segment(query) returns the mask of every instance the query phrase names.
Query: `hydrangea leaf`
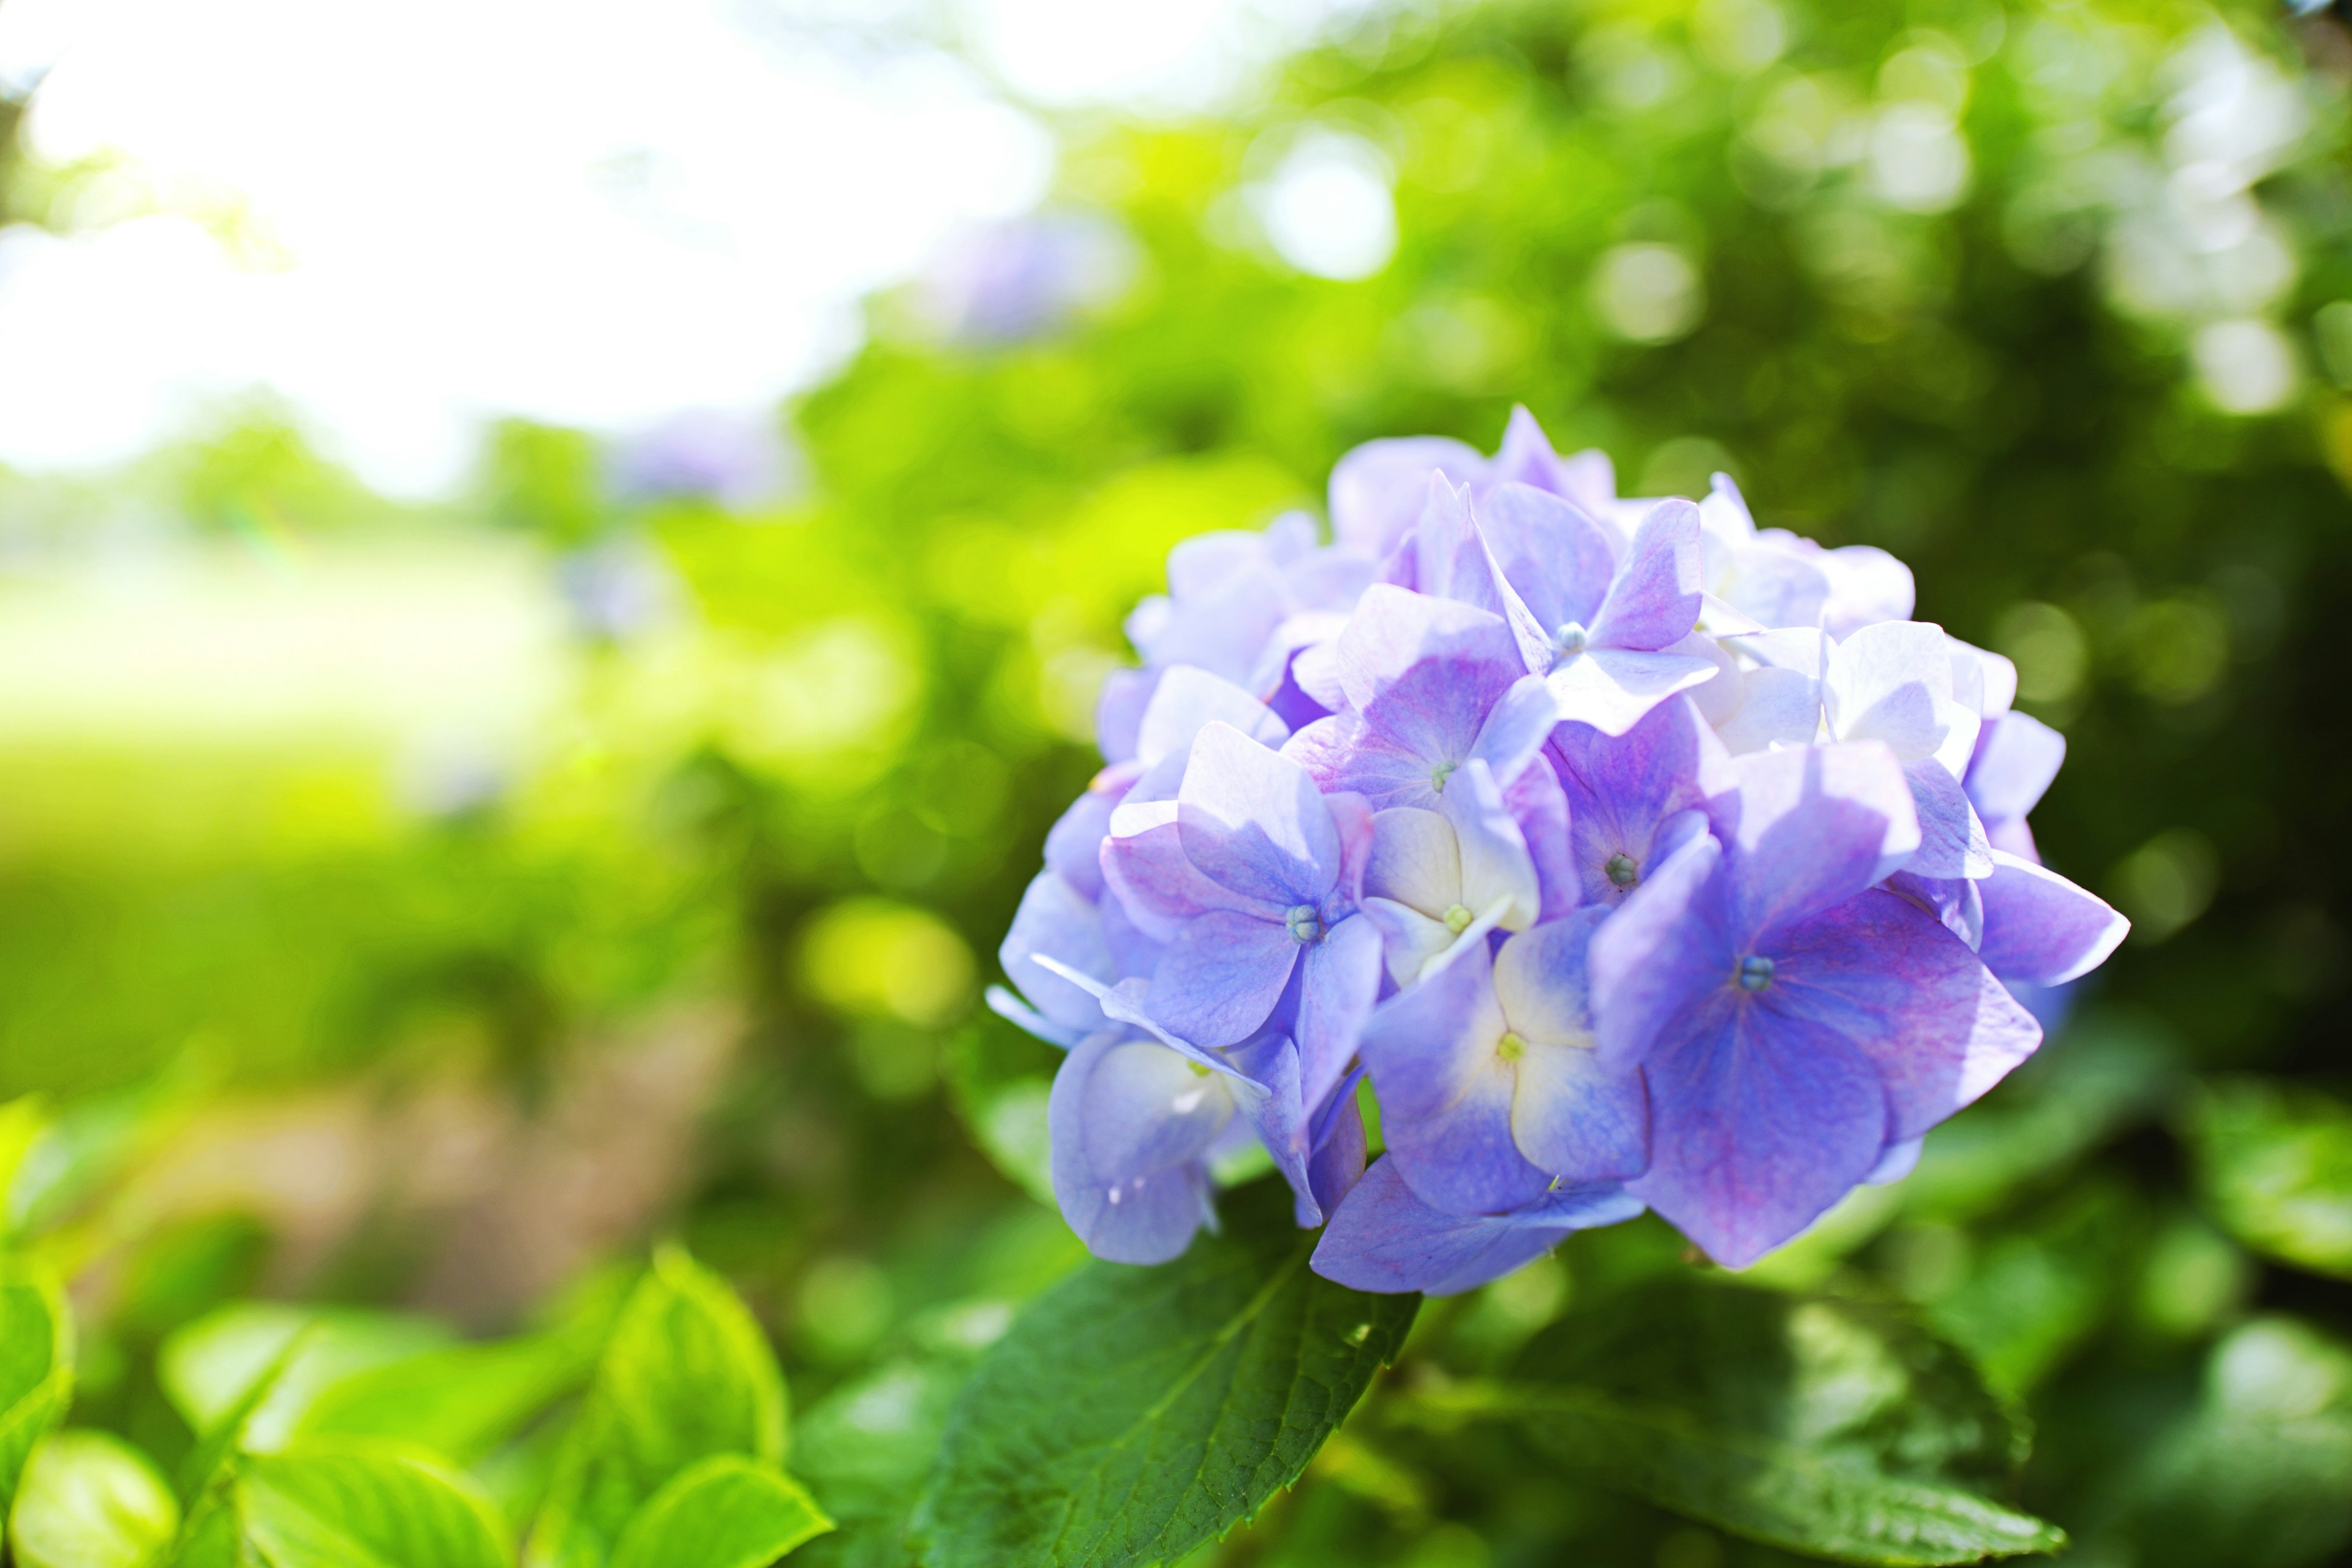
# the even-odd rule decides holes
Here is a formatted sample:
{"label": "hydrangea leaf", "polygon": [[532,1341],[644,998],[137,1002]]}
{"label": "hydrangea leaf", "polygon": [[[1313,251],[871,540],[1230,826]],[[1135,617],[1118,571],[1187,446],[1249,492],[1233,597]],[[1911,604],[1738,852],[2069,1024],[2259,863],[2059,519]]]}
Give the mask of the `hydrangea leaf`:
{"label": "hydrangea leaf", "polygon": [[143,1456],[110,1434],[87,1429],[56,1432],[37,1447],[24,1470],[7,1523],[6,1536],[16,1568],[149,1568],[175,1533],[179,1521],[179,1506],[167,1483]]}
{"label": "hydrangea leaf", "polygon": [[774,1464],[737,1455],[719,1455],[681,1471],[646,1502],[625,1527],[611,1560],[612,1568],[765,1568],[834,1525],[803,1489]]}
{"label": "hydrangea leaf", "polygon": [[1278,1182],[1258,1182],[1224,1198],[1223,1234],[1200,1236],[1180,1260],[1150,1268],[1094,1262],[1038,1300],[983,1358],[953,1410],[911,1534],[928,1568],[975,1568],[1051,1563],[1058,1568],[1112,1568],[1173,1562],[1253,1516],[1274,1492],[1291,1484],[1402,1342],[1419,1298],[1362,1294],[1321,1279],[1307,1268],[1314,1237],[1295,1228],[1289,1194]]}
{"label": "hydrangea leaf", "polygon": [[246,1457],[236,1461],[235,1515],[246,1543],[272,1568],[506,1568],[514,1560],[496,1510],[469,1479],[415,1451],[377,1444],[299,1446],[278,1454]]}
{"label": "hydrangea leaf", "polygon": [[68,1307],[54,1283],[25,1264],[0,1258],[0,1510],[5,1510],[14,1496],[16,1482],[37,1441],[61,1417],[70,1401],[73,1377],[73,1331]]}
{"label": "hydrangea leaf", "polygon": [[1669,1276],[1558,1321],[1526,1347],[1512,1384],[1491,1393],[1494,1412],[1513,1417],[1537,1450],[1565,1468],[1739,1535],[1846,1563],[1923,1566],[2060,1550],[2066,1539],[2055,1527],[1993,1501],[2024,1456],[2025,1431],[2010,1406],[1986,1387],[1963,1357],[1887,1308],[1845,1299],[1799,1297]]}
{"label": "hydrangea leaf", "polygon": [[569,1568],[605,1563],[632,1515],[679,1472],[713,1455],[736,1454],[780,1464],[785,1449],[786,1396],[781,1371],[760,1328],[727,1284],[676,1249],[665,1249],[624,1309],[606,1344],[589,1394],[556,1461],[547,1497],[532,1527],[527,1562]]}
{"label": "hydrangea leaf", "polygon": [[2352,1279],[2352,1106],[2317,1091],[2243,1079],[2211,1082],[2200,1097],[2190,1123],[2206,1206],[2220,1222],[2247,1246],[2278,1259],[2315,1272]]}
{"label": "hydrangea leaf", "polygon": [[836,1522],[839,1532],[810,1544],[808,1561],[867,1568],[899,1568],[912,1559],[904,1541],[907,1525],[933,1462],[951,1407],[971,1368],[967,1357],[938,1356],[894,1363],[835,1391],[803,1413],[796,1423],[800,1471],[817,1501]]}
{"label": "hydrangea leaf", "polygon": [[268,1451],[283,1446],[313,1401],[325,1390],[349,1377],[400,1363],[452,1342],[452,1331],[428,1319],[347,1309],[320,1309],[282,1303],[248,1301],[226,1305],[171,1333],[159,1350],[157,1371],[163,1391],[194,1431],[211,1431],[252,1388],[263,1371],[285,1355],[286,1363],[260,1404],[252,1410],[238,1443],[248,1451]]}

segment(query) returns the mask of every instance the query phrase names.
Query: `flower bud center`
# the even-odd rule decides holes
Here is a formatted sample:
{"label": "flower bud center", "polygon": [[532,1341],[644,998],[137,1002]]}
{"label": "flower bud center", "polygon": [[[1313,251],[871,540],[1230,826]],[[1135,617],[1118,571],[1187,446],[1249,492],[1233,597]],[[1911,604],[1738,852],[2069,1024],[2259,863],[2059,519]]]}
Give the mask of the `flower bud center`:
{"label": "flower bud center", "polygon": [[1316,906],[1303,904],[1290,909],[1286,915],[1286,927],[1293,939],[1302,943],[1310,943],[1320,940],[1324,934],[1324,928]]}
{"label": "flower bud center", "polygon": [[1449,779],[1461,764],[1455,762],[1446,762],[1439,764],[1432,770],[1431,777],[1433,789],[1441,795]]}
{"label": "flower bud center", "polygon": [[1736,972],[1738,983],[1741,988],[1751,993],[1761,993],[1773,984],[1775,964],[1770,958],[1761,955],[1749,955],[1741,960]]}
{"label": "flower bud center", "polygon": [[1619,852],[1611,856],[1604,865],[1604,871],[1612,884],[1620,889],[1629,889],[1640,880],[1638,863],[1628,855]]}
{"label": "flower bud center", "polygon": [[1505,1032],[1497,1045],[1497,1054],[1504,1061],[1517,1061],[1526,1054],[1527,1042],[1515,1032]]}
{"label": "flower bud center", "polygon": [[1569,621],[1558,627],[1554,635],[1555,648],[1561,658],[1572,658],[1584,651],[1589,642],[1589,632],[1580,622]]}
{"label": "flower bud center", "polygon": [[1451,932],[1458,936],[1471,924],[1475,917],[1466,906],[1457,903],[1449,907],[1443,915],[1443,922]]}

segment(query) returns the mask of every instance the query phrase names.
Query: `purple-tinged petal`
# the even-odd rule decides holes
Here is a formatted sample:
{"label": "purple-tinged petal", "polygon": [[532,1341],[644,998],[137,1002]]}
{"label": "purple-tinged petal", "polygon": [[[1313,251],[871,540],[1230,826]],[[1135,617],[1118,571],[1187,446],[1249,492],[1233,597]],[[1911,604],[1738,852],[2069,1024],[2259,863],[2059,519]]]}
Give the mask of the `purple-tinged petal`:
{"label": "purple-tinged petal", "polygon": [[2103,900],[2063,878],[2021,858],[1995,849],[1991,856],[1995,870],[1981,882],[1984,928],[1979,953],[1987,967],[2000,979],[2052,987],[2075,980],[2105,962],[2129,931],[2129,922]]}
{"label": "purple-tinged petal", "polygon": [[1040,952],[1111,984],[1120,977],[1105,937],[1102,918],[1097,906],[1052,870],[1041,871],[1029,884],[998,953],[1005,973],[1039,1012],[1063,1028],[1086,1033],[1103,1027],[1103,1015],[1093,995],[1034,962]]}
{"label": "purple-tinged petal", "polygon": [[1152,669],[1115,668],[1106,677],[1097,707],[1096,726],[1098,750],[1107,763],[1117,763],[1135,757],[1141,718],[1160,679],[1160,672]]}
{"label": "purple-tinged petal", "polygon": [[1317,1211],[1316,1223],[1320,1223],[1338,1208],[1365,1173],[1368,1146],[1366,1131],[1355,1091],[1353,1076],[1340,1087],[1332,1110],[1327,1114],[1308,1166],[1308,1192]]}
{"label": "purple-tinged petal", "polygon": [[1570,851],[1569,802],[1557,773],[1547,759],[1526,769],[1504,793],[1505,805],[1518,826],[1535,868],[1540,895],[1538,920],[1559,919],[1579,904],[1580,893]]}
{"label": "purple-tinged petal", "polygon": [[1097,906],[1101,915],[1104,938],[1111,957],[1113,973],[1122,979],[1133,977],[1147,978],[1156,970],[1165,946],[1137,927],[1122,899],[1107,889]]}
{"label": "purple-tinged petal", "polygon": [[1818,566],[1786,551],[1763,544],[1709,550],[1711,584],[1715,592],[1735,608],[1767,627],[1812,626],[1820,624],[1829,593],[1828,578]]}
{"label": "purple-tinged petal", "polygon": [[1486,479],[1491,484],[1517,483],[1563,496],[1570,475],[1533,415],[1522,404],[1514,405],[1496,455],[1488,465]]}
{"label": "purple-tinged petal", "polygon": [[1906,762],[1933,757],[1963,716],[1954,700],[1948,640],[1941,628],[1927,622],[1889,622],[1864,627],[1832,649],[1822,679],[1823,715],[1828,727],[1840,740],[1882,740]]}
{"label": "purple-tinged petal", "polygon": [[1088,1074],[1080,1101],[1085,1154],[1090,1170],[1113,1182],[1150,1175],[1200,1158],[1222,1132],[1234,1113],[1234,1098],[1223,1080],[1164,1046],[1147,1040],[1129,1040],[1104,1050]]}
{"label": "purple-tinged petal", "polygon": [[1973,951],[1979,947],[1984,929],[1983,880],[1970,878],[1927,878],[1906,869],[1892,875],[1885,884],[1885,889],[1922,908]]}
{"label": "purple-tinged petal", "polygon": [[1467,483],[1484,473],[1487,459],[1465,444],[1449,438],[1426,437],[1375,440],[1353,448],[1334,465],[1329,482],[1329,512],[1335,540],[1341,545],[1376,559],[1386,557],[1421,514],[1426,502],[1432,471],[1443,473],[1457,483]]}
{"label": "purple-tinged petal", "polygon": [[1046,835],[1045,863],[1089,900],[1100,898],[1104,884],[1100,865],[1100,847],[1109,832],[1110,816],[1137,772],[1130,764],[1108,767],[1064,813]]}
{"label": "purple-tinged petal", "polygon": [[1884,1085],[1889,1110],[1887,1139],[1916,1137],[1990,1089],[2038,1047],[2041,1027],[1958,938],[1907,900],[1874,889],[1846,903],[1768,934],[1758,949],[1772,960],[1771,983],[1750,1005],[1759,1015],[1832,1031],[1872,1060]]}
{"label": "purple-tinged petal", "polygon": [[1391,565],[1390,578],[1427,595],[1464,603],[1507,619],[1521,618],[1533,628],[1533,616],[1506,582],[1469,509],[1466,490],[1458,490],[1440,478],[1432,480],[1428,503]]}
{"label": "purple-tinged petal", "polygon": [[1597,520],[1607,523],[1619,504],[1614,467],[1607,454],[1598,448],[1586,448],[1559,460],[1560,494]]}
{"label": "purple-tinged petal", "polygon": [[[1353,1289],[1385,1293],[1456,1294],[1492,1281],[1547,1253],[1579,1226],[1527,1226],[1504,1218],[1454,1215],[1431,1207],[1404,1182],[1393,1154],[1375,1162],[1336,1209],[1309,1261],[1316,1273]],[[1623,1212],[1592,1223],[1611,1223],[1639,1213],[1639,1204],[1624,1200]]]}
{"label": "purple-tinged petal", "polygon": [[1324,1216],[1314,1198],[1308,1170],[1313,1152],[1308,1103],[1302,1099],[1298,1051],[1287,1036],[1274,1033],[1234,1048],[1232,1054],[1250,1076],[1265,1086],[1267,1093],[1244,1101],[1239,1110],[1292,1190],[1297,1223],[1304,1227],[1321,1224]]}
{"label": "purple-tinged petal", "polygon": [[1964,780],[1969,795],[1987,826],[2011,821],[2021,822],[2039,802],[2063,765],[2066,745],[2064,736],[2030,715],[2012,710],[1984,725]]}
{"label": "purple-tinged petal", "polygon": [[1740,489],[1728,474],[1717,472],[1711,477],[1709,494],[1698,502],[1703,525],[1710,535],[1730,545],[1744,545],[1755,539],[1757,529]]}
{"label": "purple-tinged petal", "polygon": [[1991,846],[1959,782],[1937,761],[1928,758],[1904,763],[1903,771],[1911,789],[1921,837],[1920,847],[1906,864],[1906,869],[1929,878],[1980,878],[1991,874]]}
{"label": "purple-tinged petal", "polygon": [[1647,1163],[1647,1100],[1640,1072],[1613,1074],[1601,1068],[1594,1044],[1587,997],[1587,950],[1592,932],[1609,911],[1596,908],[1525,931],[1507,942],[1495,958],[1494,984],[1507,1025],[1521,1045],[1511,1124],[1515,1142],[1531,1163],[1550,1174],[1578,1182],[1622,1180],[1639,1174]]}
{"label": "purple-tinged petal", "polygon": [[1338,1082],[1357,1053],[1358,1042],[1379,994],[1381,973],[1381,942],[1379,930],[1365,919],[1340,920],[1321,941],[1308,944],[1304,954],[1297,1034],[1303,1098],[1308,1105],[1318,1104]]}
{"label": "purple-tinged petal", "polygon": [[[1299,649],[1290,663],[1290,679],[1304,697],[1327,712],[1335,713],[1349,706],[1340,671],[1337,637],[1327,643],[1319,643]],[[1308,726],[1294,724],[1294,731],[1302,731]]]}
{"label": "purple-tinged petal", "polygon": [[1711,835],[1701,834],[1659,863],[1594,935],[1588,952],[1590,996],[1597,1049],[1607,1070],[1620,1074],[1639,1066],[1697,999],[1721,984],[1738,959],[1727,926],[1727,889],[1721,876],[1722,847]]}
{"label": "purple-tinged petal", "polygon": [[1483,762],[1474,758],[1453,775],[1441,799],[1441,811],[1454,830],[1459,872],[1459,901],[1473,912],[1484,911],[1499,901],[1506,907],[1500,921],[1504,930],[1517,930],[1533,923],[1541,914],[1541,893],[1537,870],[1520,826],[1508,810],[1493,775]]}
{"label": "purple-tinged petal", "polygon": [[1704,805],[1708,798],[1734,785],[1729,756],[1688,700],[1668,700],[1620,737],[1608,736],[1586,724],[1563,725],[1555,732],[1554,745],[1570,805],[1570,842],[1579,885],[1585,900],[1604,904],[1620,903],[1666,848],[1657,841],[1663,825]]}
{"label": "purple-tinged petal", "polygon": [[1441,813],[1416,807],[1399,807],[1375,813],[1372,847],[1363,886],[1367,897],[1394,901],[1439,919],[1447,908],[1462,901],[1462,871],[1457,836],[1451,822]]}
{"label": "purple-tinged petal", "polygon": [[1717,721],[1717,735],[1730,754],[1745,755],[1779,748],[1802,748],[1811,744],[1819,732],[1822,709],[1820,683],[1795,670],[1767,667],[1747,671],[1740,677],[1739,703],[1728,717]]}
{"label": "purple-tinged petal", "polygon": [[1915,583],[1910,569],[1893,554],[1872,545],[1851,545],[1821,551],[1813,559],[1828,581],[1829,592],[1822,609],[1822,621],[1832,637],[1843,638],[1871,624],[1911,619],[1916,603]]}
{"label": "purple-tinged petal", "polygon": [[1586,723],[1610,735],[1622,735],[1669,697],[1708,681],[1717,674],[1717,665],[1704,658],[1671,652],[1592,647],[1555,666],[1547,678],[1560,721]]}
{"label": "purple-tinged petal", "polygon": [[1178,835],[1185,856],[1203,875],[1244,898],[1263,900],[1278,909],[1320,902],[1339,877],[1342,845],[1330,811],[1312,777],[1301,765],[1223,723],[1210,722],[1194,741],[1178,803]]}
{"label": "purple-tinged petal", "polygon": [[1863,1179],[1865,1184],[1886,1185],[1901,1181],[1916,1168],[1923,1150],[1924,1137],[1893,1141],[1883,1149],[1878,1162]]}
{"label": "purple-tinged petal", "polygon": [[1541,1194],[1550,1177],[1526,1161],[1510,1136],[1510,1115],[1517,1074],[1500,1047],[1506,1026],[1491,984],[1491,963],[1482,945],[1460,948],[1452,961],[1376,1008],[1362,1033],[1360,1049],[1381,1100],[1384,1140],[1400,1171],[1423,1201],[1452,1213],[1491,1214],[1516,1208]]}
{"label": "purple-tinged petal", "polygon": [[984,989],[983,999],[991,1011],[1034,1037],[1066,1050],[1072,1048],[1086,1037],[1087,1031],[1071,1029],[1055,1023],[1031,1008],[1015,994],[1003,986],[992,984]]}
{"label": "purple-tinged petal", "polygon": [[1801,1017],[1769,1016],[1726,986],[1644,1064],[1652,1107],[1651,1166],[1627,1188],[1675,1226],[1722,1266],[1741,1268],[1800,1232],[1862,1180],[1875,1165],[1890,1132],[1886,1099],[1872,1063],[1845,1037]]}
{"label": "purple-tinged petal", "polygon": [[1589,626],[1597,618],[1617,570],[1617,548],[1607,531],[1566,500],[1524,484],[1503,484],[1486,496],[1478,509],[1478,521],[1496,563],[1547,638],[1569,623]]}
{"label": "purple-tinged petal", "polygon": [[1088,1038],[1072,1049],[1056,1074],[1047,1107],[1054,1188],[1066,1220],[1095,1256],[1116,1261],[1140,1264],[1163,1263],[1182,1254],[1195,1230],[1210,1216],[1208,1174],[1200,1163],[1181,1164],[1140,1174],[1097,1171],[1087,1154],[1091,1083],[1105,1057],[1129,1044],[1117,1035],[1107,1033]]}
{"label": "purple-tinged petal", "polygon": [[1282,923],[1223,911],[1213,911],[1188,921],[1168,947],[1151,981],[1145,1005],[1150,1016],[1169,1032],[1210,1050],[1239,1042],[1256,1031],[1273,1011],[1297,962],[1302,945]]}
{"label": "purple-tinged petal", "polygon": [[1279,572],[1259,553],[1199,593],[1179,596],[1173,601],[1146,601],[1127,621],[1128,636],[1150,667],[1162,668],[1178,664],[1196,665],[1236,682],[1246,679],[1260,652],[1288,611],[1288,588]]}
{"label": "purple-tinged petal", "polygon": [[1219,910],[1276,919],[1283,907],[1240,895],[1203,875],[1186,855],[1177,823],[1178,802],[1124,803],[1111,814],[1112,835],[1102,842],[1100,867],[1107,889],[1118,900],[1137,929],[1155,942],[1172,942],[1189,921],[1207,912]]}
{"label": "purple-tinged petal", "polygon": [[1475,710],[1467,721],[1465,741],[1475,734],[1486,713],[1523,672],[1509,631],[1500,616],[1467,604],[1381,584],[1370,588],[1335,646],[1341,688],[1349,704],[1361,712],[1414,671],[1434,666],[1447,672],[1449,679],[1472,689],[1465,699]]}
{"label": "purple-tinged petal", "polygon": [[1425,968],[1454,947],[1464,933],[1457,933],[1441,920],[1427,915],[1403,902],[1379,896],[1366,896],[1360,911],[1381,935],[1383,954],[1391,978],[1401,987],[1412,984]]}
{"label": "purple-tinged petal", "polygon": [[1264,1095],[1265,1088],[1249,1077],[1220,1050],[1204,1048],[1164,1027],[1145,1008],[1150,982],[1138,977],[1126,978],[1115,985],[1104,986],[1101,982],[1042,953],[1035,962],[1095,996],[1104,1015],[1112,1025],[1125,1026],[1132,1036],[1149,1036],[1205,1070],[1220,1075],[1235,1093],[1244,1099]]}
{"label": "purple-tinged petal", "polygon": [[1527,675],[1513,683],[1487,714],[1470,750],[1469,758],[1485,762],[1499,784],[1510,784],[1539,751],[1558,721],[1556,706],[1544,677]]}
{"label": "purple-tinged petal", "polygon": [[1702,602],[1703,564],[1697,507],[1685,500],[1670,500],[1654,510],[1638,529],[1624,563],[1590,628],[1590,641],[1597,647],[1654,651],[1664,648],[1693,631]]}
{"label": "purple-tinged petal", "polygon": [[1919,849],[1920,833],[1910,784],[1892,752],[1881,742],[1864,742],[1753,754],[1733,761],[1738,788],[1710,802],[1710,815],[1732,876],[1732,931],[1741,939],[1771,926],[1841,902],[1904,867]]}
{"label": "purple-tinged petal", "polygon": [[1287,726],[1252,695],[1222,678],[1198,667],[1181,665],[1166,669],[1138,729],[1137,758],[1148,767],[1172,753],[1187,750],[1204,727],[1211,722],[1223,722],[1263,746],[1278,747],[1290,736]]}

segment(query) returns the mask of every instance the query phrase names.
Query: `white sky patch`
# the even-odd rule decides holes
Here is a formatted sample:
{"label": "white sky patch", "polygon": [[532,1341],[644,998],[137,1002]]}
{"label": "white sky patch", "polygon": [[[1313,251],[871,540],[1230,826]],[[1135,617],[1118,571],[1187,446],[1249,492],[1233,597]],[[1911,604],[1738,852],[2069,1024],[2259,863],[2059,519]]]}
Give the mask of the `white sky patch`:
{"label": "white sky patch", "polygon": [[[621,431],[693,407],[756,409],[810,380],[856,344],[856,299],[913,273],[949,234],[1034,205],[1052,177],[1048,134],[954,60],[921,50],[861,65],[732,24],[721,0],[423,0],[394,10],[281,0],[7,0],[0,7],[0,83],[37,84],[26,135],[39,161],[116,160],[142,215],[57,237],[22,226],[0,236],[0,462],[32,469],[99,464],[135,455],[228,398],[259,387],[285,399],[372,482],[407,494],[443,489],[463,472],[482,419],[503,412]],[[1080,5],[1070,0],[976,0],[976,33],[1010,86],[1044,102],[1185,100],[1232,77],[1242,52],[1294,39],[1328,0],[1181,0],[1149,7]],[[224,210],[250,243],[223,238]]]}

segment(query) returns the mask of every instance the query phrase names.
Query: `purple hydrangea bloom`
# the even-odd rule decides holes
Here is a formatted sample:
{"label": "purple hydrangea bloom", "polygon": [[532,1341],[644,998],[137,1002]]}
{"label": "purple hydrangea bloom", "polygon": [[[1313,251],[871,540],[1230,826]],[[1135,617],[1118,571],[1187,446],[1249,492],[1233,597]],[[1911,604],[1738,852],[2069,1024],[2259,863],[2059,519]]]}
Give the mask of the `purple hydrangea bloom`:
{"label": "purple hydrangea bloom", "polygon": [[1742,1267],[1796,1234],[1902,1146],[1982,1092],[2035,1048],[2041,1029],[1965,943],[1916,905],[1874,887],[1916,853],[1920,829],[1901,764],[1882,742],[1852,742],[1739,758],[1736,790],[1710,804],[1714,832],[1692,841],[1654,874],[1594,938],[1591,959],[1596,1031],[1602,1060],[1616,1069],[1641,1068],[1653,1101],[1651,1167],[1628,1187],[1722,1262]]}
{"label": "purple hydrangea bloom", "polygon": [[[1115,679],[1101,709],[1106,768],[1056,825],[1003,945],[999,1011],[1068,1050],[1049,1106],[1055,1190],[1071,1224],[1098,1255],[1140,1262],[1175,1256],[1211,1215],[1217,1161],[1255,1141],[1292,1187],[1301,1226],[1327,1225],[1313,1267],[1365,1289],[1460,1291],[1515,1268],[1572,1231],[1654,1207],[1724,1264],[1742,1266],[1790,1238],[1857,1184],[1901,1179],[1928,1131],[2037,1048],[2041,1028],[2016,998],[2048,996],[2106,958],[2127,927],[2104,902],[2042,866],[2024,820],[2063,756],[2057,735],[2011,709],[2014,667],[1910,616],[1910,574],[1885,553],[1758,529],[1727,478],[1698,502],[1623,500],[1597,453],[1561,458],[1522,409],[1493,458],[1445,440],[1373,443],[1334,470],[1331,547],[1306,519],[1189,542],[1171,555],[1170,587],[1129,623],[1145,667]],[[1368,1169],[1360,1092],[1378,1100],[1386,1152]]]}

